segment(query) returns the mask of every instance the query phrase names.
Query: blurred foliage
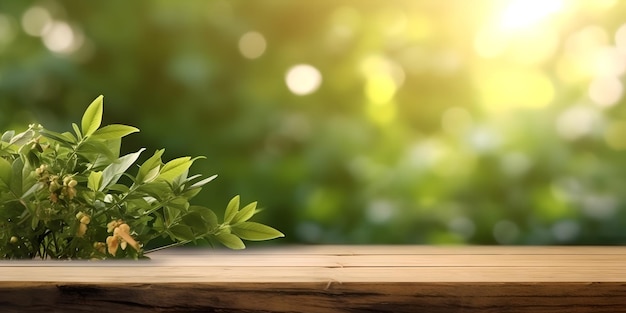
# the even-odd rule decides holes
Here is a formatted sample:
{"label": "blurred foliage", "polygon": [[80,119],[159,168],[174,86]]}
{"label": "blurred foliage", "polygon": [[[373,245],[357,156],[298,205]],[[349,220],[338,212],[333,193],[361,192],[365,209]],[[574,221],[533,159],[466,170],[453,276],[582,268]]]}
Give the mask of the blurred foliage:
{"label": "blurred foliage", "polygon": [[36,120],[54,130],[79,117],[83,104],[103,93],[107,100],[106,121],[134,125],[143,131],[128,137],[125,152],[168,146],[164,160],[180,155],[205,155],[209,158],[193,166],[196,172],[221,175],[204,193],[203,202],[218,208],[226,206],[222,200],[240,193],[244,201],[256,198],[265,210],[258,218],[284,231],[286,238],[273,243],[356,243],[593,244],[626,243],[626,158],[626,112],[623,97],[623,74],[626,69],[626,2],[611,0],[404,1],[330,0],[305,2],[284,0],[250,1],[44,1],[3,1],[0,5],[0,129],[12,129]]}

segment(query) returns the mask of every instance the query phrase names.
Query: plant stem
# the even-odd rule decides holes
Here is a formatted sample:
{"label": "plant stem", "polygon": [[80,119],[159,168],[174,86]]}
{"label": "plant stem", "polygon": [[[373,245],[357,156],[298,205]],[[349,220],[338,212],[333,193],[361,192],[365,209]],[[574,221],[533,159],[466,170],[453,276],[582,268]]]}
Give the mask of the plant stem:
{"label": "plant stem", "polygon": [[184,241],[176,242],[169,245],[164,246],[155,248],[150,250],[144,251],[144,254],[147,254],[162,250],[169,248],[171,248],[181,246],[189,243],[193,241],[191,240],[186,240]]}

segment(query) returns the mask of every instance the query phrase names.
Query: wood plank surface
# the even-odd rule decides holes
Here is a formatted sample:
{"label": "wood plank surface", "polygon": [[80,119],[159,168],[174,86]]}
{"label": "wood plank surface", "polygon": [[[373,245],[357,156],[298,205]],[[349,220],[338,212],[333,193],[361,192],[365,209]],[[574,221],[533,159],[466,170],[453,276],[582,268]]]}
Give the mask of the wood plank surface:
{"label": "wood plank surface", "polygon": [[293,247],[251,249],[243,251],[179,249],[161,251],[150,255],[152,260],[141,261],[0,261],[0,312],[132,312],[626,312],[626,247],[544,247],[463,246],[455,247],[427,246],[297,246]]}

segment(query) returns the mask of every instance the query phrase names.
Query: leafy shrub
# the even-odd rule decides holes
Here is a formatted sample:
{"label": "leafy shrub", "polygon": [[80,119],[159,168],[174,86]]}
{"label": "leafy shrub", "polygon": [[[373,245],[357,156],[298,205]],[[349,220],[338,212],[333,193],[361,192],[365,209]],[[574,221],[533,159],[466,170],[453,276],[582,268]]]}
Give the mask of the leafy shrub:
{"label": "leafy shrub", "polygon": [[271,227],[248,220],[258,212],[255,201],[241,208],[238,195],[229,202],[221,224],[212,209],[197,205],[191,205],[189,201],[200,192],[203,186],[213,180],[217,175],[205,178],[200,175],[189,175],[189,167],[200,158],[182,157],[163,163],[162,158],[164,150],[159,150],[136,168],[136,163],[144,149],[123,156],[119,156],[122,137],[138,131],[135,127],[116,124],[101,127],[104,97],[100,96],[92,102],[83,115],[80,127],[73,122],[73,132],[56,132],[33,123],[23,132],[5,131],[0,139],[0,258],[84,259],[142,258],[147,251],[143,248],[158,237],[169,238],[169,242],[154,250],[200,241],[217,241],[232,249],[244,249],[243,240],[267,240],[284,236],[281,232]]}

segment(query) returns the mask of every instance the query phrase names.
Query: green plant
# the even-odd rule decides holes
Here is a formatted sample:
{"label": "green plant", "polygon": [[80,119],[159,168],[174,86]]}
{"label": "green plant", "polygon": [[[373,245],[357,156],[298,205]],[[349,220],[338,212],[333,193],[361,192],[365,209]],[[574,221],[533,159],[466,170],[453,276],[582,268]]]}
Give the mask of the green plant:
{"label": "green plant", "polygon": [[227,205],[222,224],[211,209],[189,203],[214,176],[203,178],[199,175],[189,175],[189,168],[198,158],[182,157],[163,163],[162,157],[164,150],[159,150],[137,167],[133,167],[144,149],[119,157],[121,138],[139,130],[131,126],[116,124],[101,127],[104,97],[100,96],[92,102],[83,115],[81,125],[72,124],[74,133],[68,132],[59,133],[34,124],[30,125],[26,131],[17,134],[13,131],[4,132],[0,141],[0,258],[84,259],[141,258],[150,251],[143,251],[149,242],[160,237],[169,239],[155,250],[195,242],[216,240],[231,249],[244,249],[243,240],[267,240],[284,236],[280,231],[268,226],[248,220],[258,212],[255,201],[241,208],[239,196],[235,196]]}

